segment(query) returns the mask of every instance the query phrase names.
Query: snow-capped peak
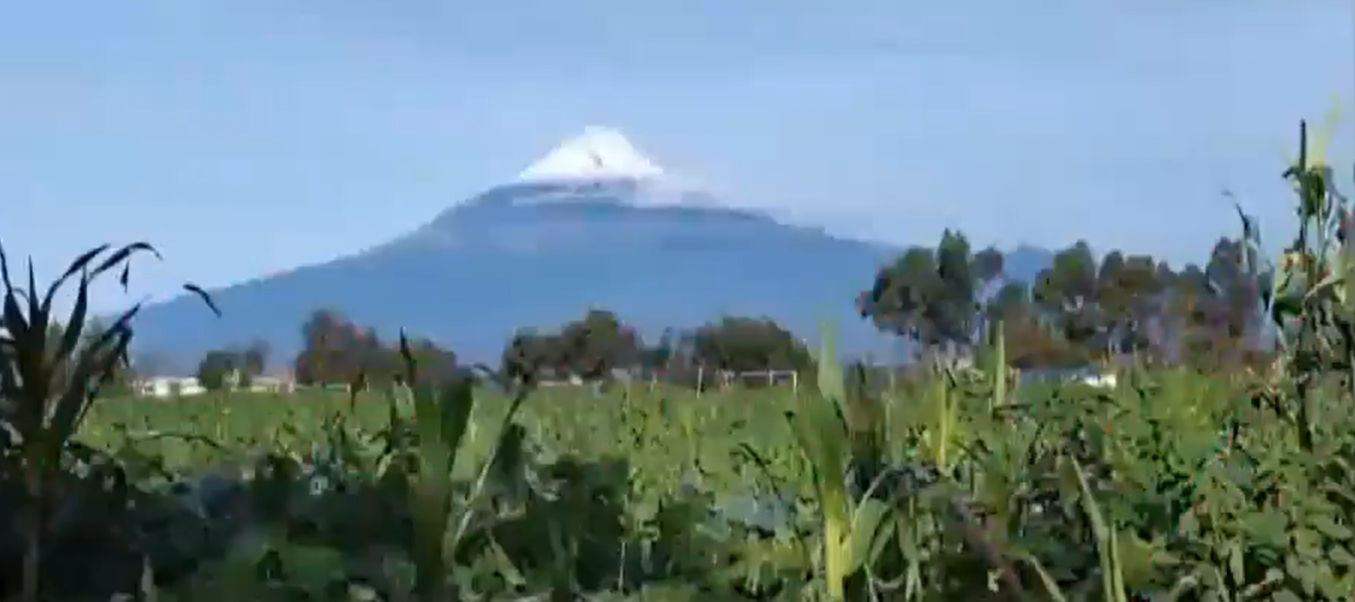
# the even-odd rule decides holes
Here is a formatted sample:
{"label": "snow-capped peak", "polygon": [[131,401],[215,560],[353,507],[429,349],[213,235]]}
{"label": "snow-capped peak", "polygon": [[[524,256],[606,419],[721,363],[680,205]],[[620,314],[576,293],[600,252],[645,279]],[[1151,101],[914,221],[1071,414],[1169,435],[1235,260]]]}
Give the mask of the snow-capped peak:
{"label": "snow-capped peak", "polygon": [[519,174],[518,181],[558,181],[623,179],[648,179],[662,176],[664,171],[638,151],[621,132],[609,127],[589,126],[580,134],[566,140]]}

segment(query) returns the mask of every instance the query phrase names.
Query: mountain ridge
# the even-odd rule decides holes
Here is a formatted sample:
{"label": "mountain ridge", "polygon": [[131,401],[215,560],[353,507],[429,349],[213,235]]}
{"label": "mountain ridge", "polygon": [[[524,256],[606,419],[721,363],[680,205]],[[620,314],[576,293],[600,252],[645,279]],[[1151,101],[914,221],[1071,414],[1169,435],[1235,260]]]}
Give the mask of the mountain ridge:
{"label": "mountain ridge", "polygon": [[[869,287],[877,270],[901,251],[899,247],[832,236],[821,229],[785,225],[752,212],[686,208],[640,209],[614,205],[610,217],[581,204],[562,211],[577,218],[578,229],[530,222],[539,217],[540,207],[514,208],[493,218],[501,227],[544,234],[530,243],[491,229],[476,229],[479,240],[454,238],[457,244],[446,244],[446,230],[429,225],[369,251],[217,289],[213,293],[224,314],[219,320],[205,314],[190,295],[146,307],[138,320],[137,349],[164,352],[193,363],[209,350],[258,338],[269,342],[279,362],[294,355],[301,343],[300,326],[312,310],[331,308],[390,339],[402,328],[448,347],[474,361],[493,361],[510,336],[520,328],[553,329],[593,308],[611,309],[651,340],[665,328],[690,329],[725,315],[766,316],[810,340],[824,320],[838,323],[844,352],[856,354],[888,354],[894,342],[855,315],[854,295]],[[1010,271],[1016,279],[1031,280],[1048,262],[1049,252],[1020,247],[1007,254]],[[465,214],[440,215],[444,226]]]}
{"label": "mountain ridge", "polygon": [[[668,328],[689,329],[726,315],[771,318],[803,338],[815,339],[822,321],[837,322],[842,350],[858,355],[891,353],[898,343],[859,318],[853,305],[857,294],[870,286],[878,269],[901,251],[899,247],[834,235],[821,228],[783,223],[764,211],[737,207],[698,189],[680,185],[614,131],[593,129],[564,143],[513,180],[455,204],[408,233],[359,253],[220,288],[212,293],[223,314],[219,320],[205,314],[189,295],[147,306],[138,318],[136,351],[171,355],[180,363],[193,364],[208,351],[261,338],[272,346],[275,362],[289,361],[301,347],[301,325],[314,310],[331,309],[389,339],[402,329],[430,339],[469,360],[494,362],[510,337],[521,328],[553,329],[597,307],[612,310],[648,339]],[[1031,279],[1053,257],[1045,250],[1017,248],[1007,261],[1012,278]]]}

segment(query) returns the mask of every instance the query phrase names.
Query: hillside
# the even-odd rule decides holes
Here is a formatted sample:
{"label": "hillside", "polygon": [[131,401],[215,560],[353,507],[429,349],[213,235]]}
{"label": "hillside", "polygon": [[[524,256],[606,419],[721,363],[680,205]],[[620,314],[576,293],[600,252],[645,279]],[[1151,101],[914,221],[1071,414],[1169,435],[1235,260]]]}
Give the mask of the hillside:
{"label": "hillside", "polygon": [[[276,359],[290,357],[300,347],[300,325],[312,310],[331,307],[389,337],[402,328],[428,337],[474,360],[495,360],[506,339],[519,327],[551,328],[582,315],[590,306],[612,309],[644,335],[655,335],[667,327],[693,327],[722,315],[765,315],[810,338],[825,319],[839,323],[845,352],[887,354],[892,342],[855,316],[853,300],[897,249],[836,237],[818,229],[783,224],[762,213],[731,207],[706,193],[677,186],[615,132],[590,130],[578,139],[567,141],[513,181],[449,208],[416,231],[366,252],[212,292],[224,315],[220,320],[205,315],[195,299],[181,298],[148,307],[139,319],[137,350],[167,354],[188,365],[210,349],[258,338],[270,342]],[[1048,252],[1022,247],[1009,254],[1007,263],[1010,276],[1027,280],[1050,261]]]}

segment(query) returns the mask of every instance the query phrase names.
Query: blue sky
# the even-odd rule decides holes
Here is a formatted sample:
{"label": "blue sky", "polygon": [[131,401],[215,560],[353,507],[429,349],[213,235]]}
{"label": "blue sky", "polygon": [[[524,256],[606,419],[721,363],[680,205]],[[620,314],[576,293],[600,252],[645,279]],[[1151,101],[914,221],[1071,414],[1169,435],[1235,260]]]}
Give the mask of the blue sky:
{"label": "blue sky", "polygon": [[1320,120],[1339,99],[1344,109],[1337,154],[1347,162],[1355,117],[1355,7],[1338,0],[1129,0],[776,2],[771,0],[596,0],[499,2],[206,0],[26,1],[0,7],[0,239],[12,254],[33,255],[48,274],[92,242],[147,239],[162,247],[167,261],[141,270],[137,294],[164,295],[186,278],[212,287],[346,254],[411,230],[448,206],[513,175],[561,140],[591,123],[617,127],[666,168],[702,178],[733,203],[765,208],[848,235],[901,242],[932,242],[946,226],[961,228],[979,243],[1061,245],[1083,236],[1098,246],[1159,253],[1178,263],[1201,256],[1217,236],[1236,231],[1235,217],[1218,192],[1228,186],[1260,217],[1276,249],[1291,209],[1279,174],[1293,150],[1298,119]]}

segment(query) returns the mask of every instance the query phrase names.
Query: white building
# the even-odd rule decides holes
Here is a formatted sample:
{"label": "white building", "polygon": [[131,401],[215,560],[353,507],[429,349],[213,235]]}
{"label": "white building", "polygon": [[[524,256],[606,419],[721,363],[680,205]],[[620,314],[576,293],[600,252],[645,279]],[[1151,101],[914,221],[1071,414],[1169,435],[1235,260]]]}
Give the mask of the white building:
{"label": "white building", "polygon": [[261,375],[251,378],[249,386],[249,391],[255,393],[292,393],[295,389],[295,384],[293,380],[289,375],[275,376],[265,376]]}
{"label": "white building", "polygon": [[1093,387],[1108,389],[1113,389],[1117,387],[1117,375],[1113,372],[1102,372],[1086,375],[1080,378],[1080,382]]}
{"label": "white building", "polygon": [[207,391],[195,377],[150,377],[136,381],[134,388],[138,395],[149,397],[164,398],[201,395]]}

